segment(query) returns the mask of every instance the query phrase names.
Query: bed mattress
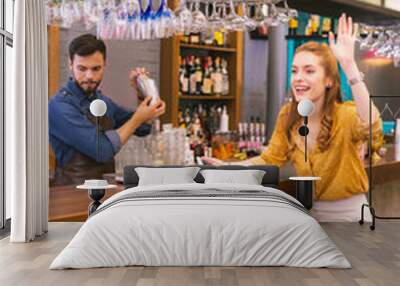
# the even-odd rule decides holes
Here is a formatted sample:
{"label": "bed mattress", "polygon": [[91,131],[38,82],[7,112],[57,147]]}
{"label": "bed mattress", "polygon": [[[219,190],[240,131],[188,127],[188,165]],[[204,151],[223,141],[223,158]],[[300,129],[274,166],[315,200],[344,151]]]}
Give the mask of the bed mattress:
{"label": "bed mattress", "polygon": [[318,223],[297,200],[277,189],[260,186],[231,184],[184,184],[135,187],[116,194],[104,202],[99,208],[84,224],[72,240],[51,264],[50,269],[109,267],[140,265],[149,266],[277,266],[351,268],[350,263],[327,235]]}

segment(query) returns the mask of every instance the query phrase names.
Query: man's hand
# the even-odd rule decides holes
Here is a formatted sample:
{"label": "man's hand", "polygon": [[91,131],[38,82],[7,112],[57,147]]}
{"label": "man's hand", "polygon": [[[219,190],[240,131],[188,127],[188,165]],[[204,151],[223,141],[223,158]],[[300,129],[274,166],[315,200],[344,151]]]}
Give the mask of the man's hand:
{"label": "man's hand", "polygon": [[150,105],[150,102],[152,98],[149,96],[144,99],[140,104],[136,110],[132,118],[134,118],[141,123],[145,123],[145,122],[153,120],[165,113],[165,109],[166,107],[165,102],[158,98],[155,104]]}
{"label": "man's hand", "polygon": [[144,68],[136,68],[132,70],[131,71],[129,77],[130,85],[136,90],[137,96],[140,101],[143,101],[145,97],[144,96],[138,89],[137,84],[137,77],[140,75],[144,75],[149,76],[149,72]]}

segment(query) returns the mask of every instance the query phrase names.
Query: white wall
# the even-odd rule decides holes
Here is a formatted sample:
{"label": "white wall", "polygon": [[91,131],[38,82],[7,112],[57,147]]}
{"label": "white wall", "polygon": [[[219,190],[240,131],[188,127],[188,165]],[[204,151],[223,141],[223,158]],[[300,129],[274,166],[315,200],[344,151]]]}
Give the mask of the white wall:
{"label": "white wall", "polygon": [[258,116],[264,121],[266,117],[267,103],[267,76],[268,54],[268,40],[254,40],[250,38],[249,33],[245,33],[244,40],[244,53],[243,90],[241,102],[241,121],[249,121],[251,116]]}

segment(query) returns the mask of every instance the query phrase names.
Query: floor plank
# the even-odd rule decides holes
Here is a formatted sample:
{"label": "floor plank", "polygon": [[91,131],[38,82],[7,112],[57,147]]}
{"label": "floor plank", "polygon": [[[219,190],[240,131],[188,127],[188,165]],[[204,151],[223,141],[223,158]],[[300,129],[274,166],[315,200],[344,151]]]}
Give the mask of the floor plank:
{"label": "floor plank", "polygon": [[398,273],[400,273],[400,222],[394,222],[378,221],[376,232],[371,232],[367,225],[360,226],[354,223],[331,223],[322,225],[330,237],[344,253],[352,264],[353,269],[315,269],[280,267],[128,267],[77,270],[65,270],[49,271],[48,267],[52,261],[71,239],[80,227],[82,223],[50,223],[49,233],[28,244],[10,244],[8,238],[0,240],[0,285],[4,286],[25,285],[64,285],[68,286],[77,285],[125,285],[148,286],[179,286],[183,285],[204,286],[226,285],[231,286],[298,285],[310,286],[329,285],[393,286],[398,284]]}

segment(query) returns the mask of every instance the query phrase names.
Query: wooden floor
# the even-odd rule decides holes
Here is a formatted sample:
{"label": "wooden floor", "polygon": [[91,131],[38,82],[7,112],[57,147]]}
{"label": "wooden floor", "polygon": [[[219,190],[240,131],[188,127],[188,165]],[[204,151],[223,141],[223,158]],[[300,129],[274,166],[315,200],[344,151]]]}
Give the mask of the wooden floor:
{"label": "wooden floor", "polygon": [[311,269],[280,267],[132,267],[77,270],[48,270],[50,263],[79,229],[82,223],[50,223],[49,233],[33,242],[28,244],[10,244],[7,238],[0,241],[0,285],[4,286],[31,285],[66,285],[70,286],[81,285],[133,285],[142,286],[165,285],[169,286],[190,285],[243,285],[247,286],[276,285],[366,285],[380,285],[385,286],[400,285],[400,223],[378,221],[377,228],[374,232],[370,231],[367,225],[361,226],[355,223],[331,223],[322,225],[332,239],[344,253],[354,267],[348,270],[336,269]]}

